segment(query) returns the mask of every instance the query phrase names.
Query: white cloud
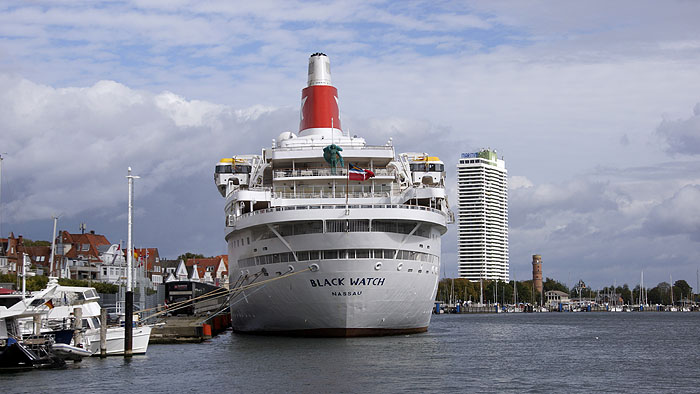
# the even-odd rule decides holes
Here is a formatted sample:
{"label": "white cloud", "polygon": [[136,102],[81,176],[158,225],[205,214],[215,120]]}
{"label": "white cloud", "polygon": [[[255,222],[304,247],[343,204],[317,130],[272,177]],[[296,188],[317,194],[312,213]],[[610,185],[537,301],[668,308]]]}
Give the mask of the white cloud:
{"label": "white cloud", "polygon": [[657,134],[663,138],[668,146],[667,151],[671,153],[689,154],[694,155],[700,154],[700,103],[697,103],[694,108],[693,114],[690,118],[684,119],[672,120],[664,119],[657,129]]}
{"label": "white cloud", "polygon": [[236,147],[257,149],[264,139],[252,133],[241,140],[235,137],[238,133],[274,120],[275,109],[258,107],[236,110],[220,105],[194,100],[188,100],[168,92],[156,94],[131,89],[114,81],[100,81],[90,87],[56,89],[32,83],[24,79],[4,77],[0,79],[0,87],[4,93],[0,98],[0,115],[3,119],[4,146],[7,151],[4,181],[13,187],[5,192],[12,195],[5,207],[5,220],[20,221],[44,218],[58,212],[63,212],[69,217],[88,210],[108,209],[124,199],[122,192],[126,167],[131,166],[143,179],[139,181],[142,190],[153,191],[164,183],[175,182],[194,173],[212,168],[220,157],[230,155],[226,148],[236,141]]}
{"label": "white cloud", "polygon": [[508,186],[509,190],[514,190],[522,188],[532,188],[534,185],[527,177],[523,176],[510,176],[508,179]]}
{"label": "white cloud", "polygon": [[680,189],[671,197],[665,200],[652,208],[645,223],[645,227],[655,234],[664,235],[675,235],[679,234],[689,236],[693,241],[700,242],[700,197],[700,185],[687,185]]}

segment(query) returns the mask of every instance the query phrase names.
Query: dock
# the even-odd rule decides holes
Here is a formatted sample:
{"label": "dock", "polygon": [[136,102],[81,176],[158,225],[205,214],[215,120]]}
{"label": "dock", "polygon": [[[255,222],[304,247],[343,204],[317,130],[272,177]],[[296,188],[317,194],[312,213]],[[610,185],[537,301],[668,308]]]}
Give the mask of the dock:
{"label": "dock", "polygon": [[211,338],[224,331],[231,326],[231,321],[230,314],[221,314],[210,318],[199,316],[169,316],[152,328],[149,344],[193,343],[199,343]]}

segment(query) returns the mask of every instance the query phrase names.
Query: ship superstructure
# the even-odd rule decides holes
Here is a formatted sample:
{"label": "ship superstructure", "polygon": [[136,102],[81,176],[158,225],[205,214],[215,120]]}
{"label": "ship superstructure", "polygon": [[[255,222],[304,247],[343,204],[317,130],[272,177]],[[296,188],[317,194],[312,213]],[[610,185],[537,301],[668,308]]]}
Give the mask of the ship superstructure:
{"label": "ship superstructure", "polygon": [[256,283],[263,284],[237,292],[231,300],[232,325],[238,331],[334,336],[379,335],[427,331],[439,277],[441,238],[453,218],[446,201],[444,164],[438,159],[425,153],[396,154],[391,140],[381,145],[370,145],[362,138],[342,132],[337,91],[331,84],[330,63],[326,55],[317,52],[310,57],[307,87],[302,90],[299,133],[283,132],[259,155],[238,155],[223,159],[216,165],[215,184],[225,200],[226,226],[225,235],[228,246],[231,289]]}

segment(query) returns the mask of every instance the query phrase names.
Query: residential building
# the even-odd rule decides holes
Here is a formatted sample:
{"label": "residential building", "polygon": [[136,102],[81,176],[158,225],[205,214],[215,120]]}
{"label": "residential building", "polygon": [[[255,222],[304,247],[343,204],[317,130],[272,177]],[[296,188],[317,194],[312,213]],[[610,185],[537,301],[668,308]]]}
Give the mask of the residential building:
{"label": "residential building", "polygon": [[545,292],[546,301],[546,305],[552,308],[557,308],[560,304],[562,305],[569,304],[570,300],[568,294],[564,292],[555,290]]}
{"label": "residential building", "polygon": [[196,267],[197,273],[196,277],[202,282],[212,284],[219,286],[223,286],[228,284],[228,255],[221,255],[209,258],[191,258],[187,260],[186,265],[188,267]]}
{"label": "residential building", "polygon": [[12,274],[16,275],[18,271],[17,267],[21,267],[22,256],[25,251],[22,235],[15,237],[12,231],[7,238],[0,238],[0,248],[3,252],[0,258],[0,274]]}
{"label": "residential building", "polygon": [[62,231],[59,237],[60,250],[62,251],[63,264],[62,266],[71,279],[91,280],[100,280],[101,268],[103,261],[100,255],[100,246],[105,245],[111,245],[104,235],[95,234],[94,230],[87,233],[71,234],[66,231]]}
{"label": "residential building", "polygon": [[507,172],[504,159],[499,159],[495,150],[486,149],[473,153],[463,153],[458,163],[458,205],[459,209],[458,234],[459,277],[475,280],[485,279],[509,281],[508,228],[507,188]]}

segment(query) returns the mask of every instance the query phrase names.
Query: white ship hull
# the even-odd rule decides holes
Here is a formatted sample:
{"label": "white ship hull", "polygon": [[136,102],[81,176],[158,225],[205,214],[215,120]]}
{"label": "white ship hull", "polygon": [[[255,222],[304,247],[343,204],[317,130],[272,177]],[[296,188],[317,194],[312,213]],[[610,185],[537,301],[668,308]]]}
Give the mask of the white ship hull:
{"label": "white ship hull", "polygon": [[[426,331],[429,324],[438,282],[437,266],[426,266],[418,272],[420,264],[416,262],[381,261],[381,269],[375,270],[378,260],[371,259],[362,261],[333,260],[315,262],[320,268],[315,272],[307,271],[262,284],[242,291],[240,295],[232,300],[232,323],[234,330],[246,332],[295,333],[302,335],[347,336],[409,333]],[[270,270],[287,270],[289,264],[272,264]],[[292,263],[296,271],[307,269],[307,264]],[[270,277],[261,277],[261,283]],[[397,269],[399,264],[403,265],[401,271]]]}
{"label": "white ship hull", "polygon": [[439,277],[441,238],[452,218],[446,199],[444,163],[426,153],[406,153],[396,156],[391,139],[383,145],[368,145],[364,139],[343,132],[340,125],[337,91],[331,84],[329,60],[325,54],[315,53],[309,59],[308,85],[303,89],[299,135],[283,131],[261,155],[237,155],[221,159],[215,169],[214,182],[225,200],[225,237],[228,245],[230,289],[234,292],[230,302],[233,329],[239,332],[329,336],[385,335],[426,331],[430,322]]}

